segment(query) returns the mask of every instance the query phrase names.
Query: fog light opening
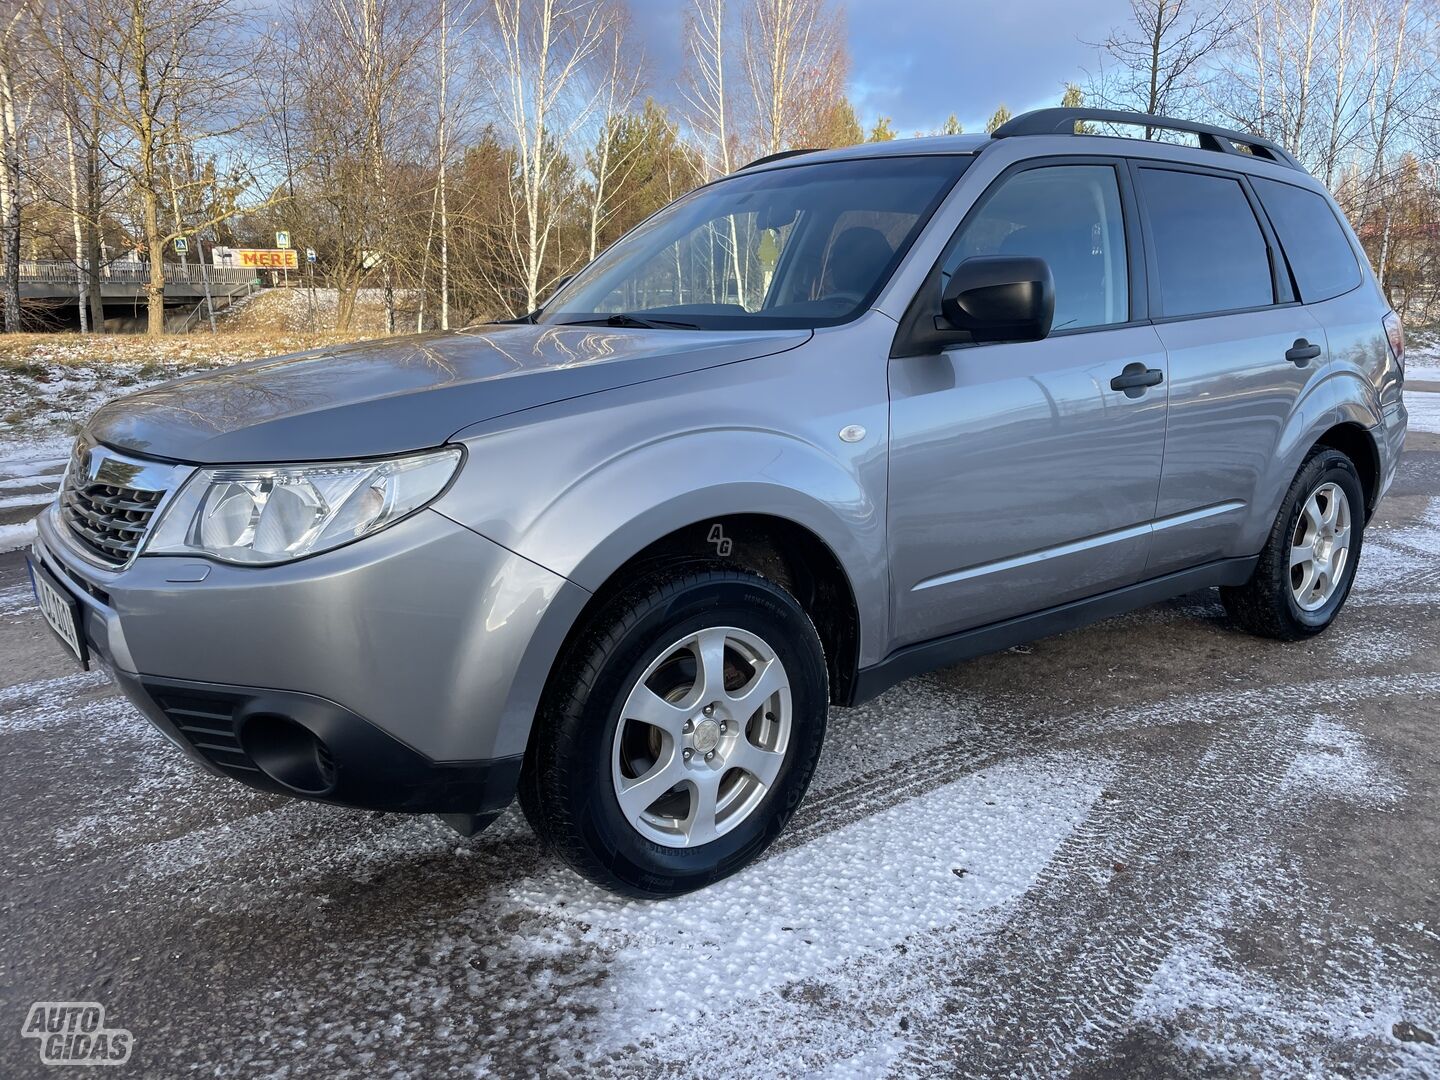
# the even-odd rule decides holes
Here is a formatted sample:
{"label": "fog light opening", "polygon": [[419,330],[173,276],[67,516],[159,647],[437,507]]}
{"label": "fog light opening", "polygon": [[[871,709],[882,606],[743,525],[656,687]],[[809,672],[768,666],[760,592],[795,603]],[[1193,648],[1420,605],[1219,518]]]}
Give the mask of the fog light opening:
{"label": "fog light opening", "polygon": [[304,726],[286,717],[273,715],[257,715],[247,719],[241,731],[241,744],[256,766],[271,779],[300,794],[319,796],[330,794],[335,788],[337,776],[334,760],[326,744]]}

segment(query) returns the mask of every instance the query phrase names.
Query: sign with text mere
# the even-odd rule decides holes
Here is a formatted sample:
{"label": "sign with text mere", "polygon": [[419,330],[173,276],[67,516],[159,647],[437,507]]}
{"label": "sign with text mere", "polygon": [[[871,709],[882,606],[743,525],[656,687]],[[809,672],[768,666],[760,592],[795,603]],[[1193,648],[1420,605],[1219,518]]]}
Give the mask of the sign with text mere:
{"label": "sign with text mere", "polygon": [[234,254],[236,262],[231,265],[238,265],[243,268],[270,270],[279,269],[298,269],[298,261],[297,252],[292,249],[235,249]]}

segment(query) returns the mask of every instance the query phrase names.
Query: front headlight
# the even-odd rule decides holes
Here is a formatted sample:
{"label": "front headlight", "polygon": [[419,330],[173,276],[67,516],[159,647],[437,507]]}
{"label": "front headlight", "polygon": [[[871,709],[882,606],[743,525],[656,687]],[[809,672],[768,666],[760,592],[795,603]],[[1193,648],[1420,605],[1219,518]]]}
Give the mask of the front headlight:
{"label": "front headlight", "polygon": [[311,464],[198,468],[171,503],[146,547],[144,554],[195,554],[244,565],[275,564],[326,551],[386,527],[427,504],[441,493],[455,474],[463,452],[457,446],[388,460]]}

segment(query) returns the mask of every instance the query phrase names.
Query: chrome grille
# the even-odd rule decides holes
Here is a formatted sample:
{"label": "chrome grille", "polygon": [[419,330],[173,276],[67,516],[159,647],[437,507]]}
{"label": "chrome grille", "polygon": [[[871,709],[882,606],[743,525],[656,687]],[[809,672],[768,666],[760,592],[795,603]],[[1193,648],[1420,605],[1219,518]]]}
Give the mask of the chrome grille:
{"label": "chrome grille", "polygon": [[107,564],[118,566],[127,564],[137,553],[166,491],[131,484],[145,472],[145,465],[113,454],[102,447],[82,440],[76,443],[60,502],[61,515],[73,538],[88,552]]}

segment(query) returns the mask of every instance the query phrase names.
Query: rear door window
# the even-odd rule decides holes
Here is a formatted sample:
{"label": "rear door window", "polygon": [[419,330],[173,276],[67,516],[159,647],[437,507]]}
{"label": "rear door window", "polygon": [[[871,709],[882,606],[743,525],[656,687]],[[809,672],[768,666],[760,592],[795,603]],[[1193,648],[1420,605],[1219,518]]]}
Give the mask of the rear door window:
{"label": "rear door window", "polygon": [[1165,169],[1143,168],[1137,171],[1155,256],[1161,314],[1166,317],[1219,313],[1271,305],[1276,302],[1267,242],[1242,185],[1231,177]]}
{"label": "rear door window", "polygon": [[1328,200],[1317,192],[1272,180],[1252,178],[1252,184],[1280,240],[1302,299],[1307,304],[1337,297],[1361,283],[1360,267],[1353,250]]}

